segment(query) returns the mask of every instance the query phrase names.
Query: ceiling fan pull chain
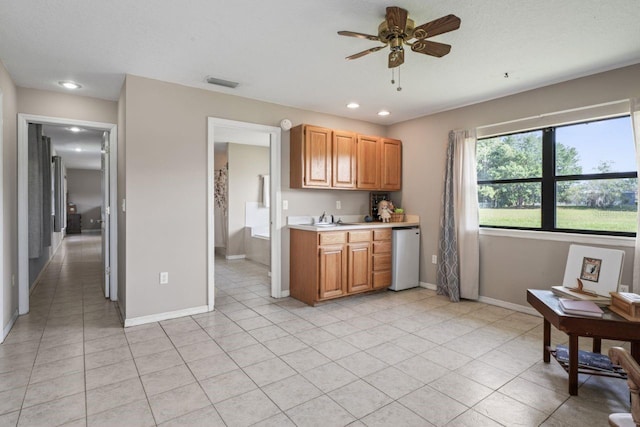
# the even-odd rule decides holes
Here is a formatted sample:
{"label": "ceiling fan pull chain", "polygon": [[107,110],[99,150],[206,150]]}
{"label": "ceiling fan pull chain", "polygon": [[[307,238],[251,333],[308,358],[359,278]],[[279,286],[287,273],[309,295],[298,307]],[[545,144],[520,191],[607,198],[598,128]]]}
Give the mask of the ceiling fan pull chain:
{"label": "ceiling fan pull chain", "polygon": [[394,74],[395,69],[393,67],[392,70],[392,76],[391,83],[392,85],[395,84],[395,72]]}
{"label": "ceiling fan pull chain", "polygon": [[398,67],[398,83],[397,90],[398,92],[402,90],[401,84],[400,67]]}

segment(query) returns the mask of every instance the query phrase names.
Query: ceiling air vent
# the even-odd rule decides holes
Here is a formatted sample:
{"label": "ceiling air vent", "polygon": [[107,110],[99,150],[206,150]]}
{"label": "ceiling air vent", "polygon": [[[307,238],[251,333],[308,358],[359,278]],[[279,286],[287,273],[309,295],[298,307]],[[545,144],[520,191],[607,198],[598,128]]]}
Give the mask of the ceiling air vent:
{"label": "ceiling air vent", "polygon": [[231,81],[220,79],[213,77],[209,77],[206,79],[207,83],[215,85],[222,86],[230,88],[236,88],[238,84],[240,83]]}

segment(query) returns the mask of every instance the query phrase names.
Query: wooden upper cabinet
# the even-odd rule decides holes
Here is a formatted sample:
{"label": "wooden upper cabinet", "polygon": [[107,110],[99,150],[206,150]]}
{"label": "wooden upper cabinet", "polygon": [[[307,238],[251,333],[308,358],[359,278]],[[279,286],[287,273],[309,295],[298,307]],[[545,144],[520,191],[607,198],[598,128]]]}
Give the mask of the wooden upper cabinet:
{"label": "wooden upper cabinet", "polygon": [[348,188],[352,189],[356,187],[356,161],[357,153],[356,134],[352,132],[338,131],[333,131],[332,158],[333,173],[332,180],[332,187],[337,188]]}
{"label": "wooden upper cabinet", "polygon": [[291,163],[290,186],[293,188],[330,188],[332,183],[332,130],[308,125],[301,125],[291,129],[290,137]]}
{"label": "wooden upper cabinet", "polygon": [[380,141],[378,137],[358,135],[357,140],[357,189],[364,189],[375,190],[380,189],[380,167],[381,163]]}
{"label": "wooden upper cabinet", "polygon": [[402,167],[402,143],[398,140],[373,136],[360,135],[353,132],[335,130],[304,124],[292,128],[290,132],[290,188],[311,188],[378,191],[401,191]]}
{"label": "wooden upper cabinet", "polygon": [[402,184],[402,145],[401,141],[393,139],[383,138],[381,141],[381,189],[384,190],[397,191],[401,190]]}

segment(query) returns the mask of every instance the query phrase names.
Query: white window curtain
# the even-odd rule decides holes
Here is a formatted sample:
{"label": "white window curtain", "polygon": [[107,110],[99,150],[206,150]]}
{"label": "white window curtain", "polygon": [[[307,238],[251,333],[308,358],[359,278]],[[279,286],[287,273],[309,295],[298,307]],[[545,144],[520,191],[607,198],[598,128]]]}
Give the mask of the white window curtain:
{"label": "white window curtain", "polygon": [[[632,121],[633,131],[635,141],[636,155],[636,163],[638,171],[640,171],[640,98],[634,98],[630,100],[630,112]],[[640,241],[639,237],[640,231],[640,215],[638,215],[638,229],[636,234],[634,258],[633,283],[633,287],[632,291],[636,293],[640,292]]]}
{"label": "white window curtain", "polygon": [[448,295],[451,301],[458,301],[462,298],[469,299],[479,299],[479,237],[476,158],[476,137],[475,130],[467,131],[450,131],[447,155],[439,243],[439,259],[437,279],[437,294]]}

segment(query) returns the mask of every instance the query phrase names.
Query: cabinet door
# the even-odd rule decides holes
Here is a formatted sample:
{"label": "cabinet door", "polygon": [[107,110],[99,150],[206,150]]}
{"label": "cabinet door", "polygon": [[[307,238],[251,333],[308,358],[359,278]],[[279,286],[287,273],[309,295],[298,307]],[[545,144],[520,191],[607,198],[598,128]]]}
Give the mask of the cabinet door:
{"label": "cabinet door", "polygon": [[357,141],[357,188],[364,189],[376,190],[380,188],[380,151],[379,138],[370,136],[365,136],[359,135]]}
{"label": "cabinet door", "polygon": [[305,146],[304,153],[304,162],[305,166],[304,177],[304,185],[310,187],[331,187],[331,176],[332,170],[331,159],[332,131],[328,129],[311,126],[305,126],[304,135]]}
{"label": "cabinet door", "polygon": [[348,245],[348,281],[347,292],[350,293],[365,291],[371,289],[371,256],[370,243],[356,243]]}
{"label": "cabinet door", "polygon": [[381,189],[386,190],[397,191],[401,190],[402,168],[402,146],[401,141],[387,138],[381,140],[381,158]]}
{"label": "cabinet door", "polygon": [[333,162],[333,173],[332,186],[336,188],[356,188],[356,136],[353,132],[337,131],[333,131],[333,148],[332,152]]}
{"label": "cabinet door", "polygon": [[336,245],[334,246],[323,246],[319,247],[319,299],[323,299],[337,297],[345,294],[346,289],[346,272],[345,245]]}

